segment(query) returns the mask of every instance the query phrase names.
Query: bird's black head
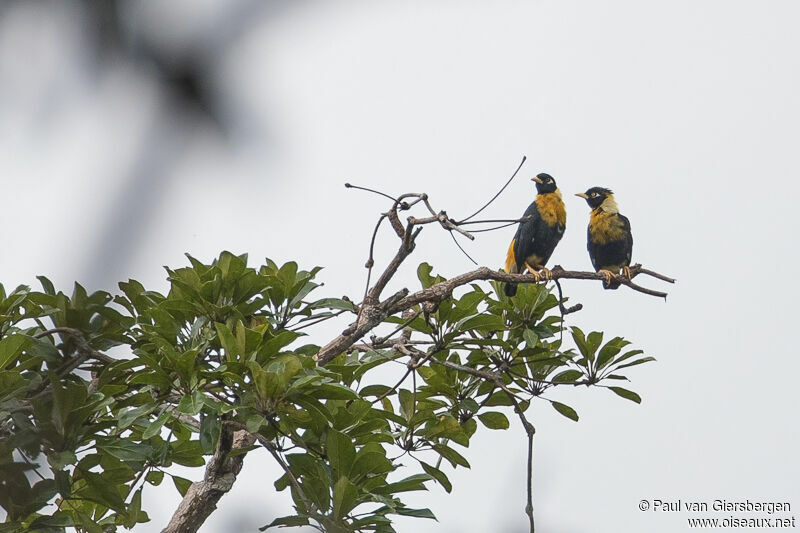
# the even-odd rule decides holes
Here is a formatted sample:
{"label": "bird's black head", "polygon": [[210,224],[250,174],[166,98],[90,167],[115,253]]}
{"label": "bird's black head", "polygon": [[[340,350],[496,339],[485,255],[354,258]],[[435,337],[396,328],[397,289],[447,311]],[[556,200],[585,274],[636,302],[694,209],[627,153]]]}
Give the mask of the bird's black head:
{"label": "bird's black head", "polygon": [[592,187],[584,193],[578,193],[575,195],[584,198],[592,209],[596,208],[602,204],[606,199],[611,197],[613,201],[613,192],[609,189],[601,187]]}
{"label": "bird's black head", "polygon": [[555,181],[553,177],[546,173],[541,173],[531,179],[536,183],[536,189],[539,194],[551,193],[557,191],[557,186]]}

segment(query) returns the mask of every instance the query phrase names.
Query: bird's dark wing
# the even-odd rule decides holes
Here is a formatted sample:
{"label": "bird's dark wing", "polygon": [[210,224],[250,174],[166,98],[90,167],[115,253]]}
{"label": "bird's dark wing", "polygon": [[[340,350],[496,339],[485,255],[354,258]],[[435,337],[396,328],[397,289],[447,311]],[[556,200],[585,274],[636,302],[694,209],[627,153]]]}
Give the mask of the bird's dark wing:
{"label": "bird's dark wing", "polygon": [[623,246],[625,258],[624,264],[629,267],[632,257],[632,251],[633,241],[630,222],[628,218],[623,215],[619,214],[617,215],[619,219],[623,224],[623,229],[625,232],[626,237]]}
{"label": "bird's dark wing", "polygon": [[539,227],[544,223],[538,210],[536,203],[532,202],[521,217],[524,218],[530,217],[531,218],[520,223],[515,237],[515,244],[514,251],[516,262],[518,267],[522,272],[525,261],[530,254],[536,240],[539,236]]}
{"label": "bird's dark wing", "polygon": [[592,265],[595,270],[596,271],[600,269],[598,265],[597,258],[599,254],[599,246],[592,240],[591,225],[587,229],[587,247]]}

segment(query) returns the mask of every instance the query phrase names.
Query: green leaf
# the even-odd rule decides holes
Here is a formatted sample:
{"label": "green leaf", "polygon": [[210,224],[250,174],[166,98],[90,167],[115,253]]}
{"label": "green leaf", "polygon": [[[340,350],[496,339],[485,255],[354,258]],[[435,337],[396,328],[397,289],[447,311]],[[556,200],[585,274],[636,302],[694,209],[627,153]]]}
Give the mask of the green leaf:
{"label": "green leaf", "polygon": [[399,507],[396,511],[399,515],[414,517],[423,518],[427,518],[437,520],[434,514],[430,510],[426,508],[420,509],[411,509],[404,507]]}
{"label": "green leaf", "polygon": [[431,477],[424,474],[415,474],[399,481],[381,486],[374,489],[373,492],[377,494],[386,495],[394,494],[403,492],[414,491],[427,490],[423,482],[429,481]]}
{"label": "green leaf", "polygon": [[23,335],[12,334],[7,337],[0,340],[0,370],[12,363],[15,362],[24,349],[30,345],[31,339]]}
{"label": "green leaf", "polygon": [[358,488],[345,476],[341,476],[334,486],[333,491],[333,511],[335,519],[339,519],[347,515],[356,505],[358,497]]}
{"label": "green leaf", "polygon": [[426,289],[435,283],[434,279],[431,275],[432,270],[432,266],[427,263],[423,262],[418,266],[417,271],[417,275],[422,285],[423,289]]}
{"label": "green leaf", "polygon": [[350,437],[330,427],[326,441],[327,447],[327,454],[335,480],[343,476],[349,476],[356,456],[356,451]]}
{"label": "green leaf", "polygon": [[383,396],[393,389],[390,386],[378,384],[364,386],[359,392],[362,397],[373,396],[379,397]]}
{"label": "green leaf", "polygon": [[172,480],[176,488],[182,497],[185,496],[192,483],[190,480],[177,476],[172,475]]}
{"label": "green leaf", "polygon": [[228,361],[236,361],[240,359],[242,355],[244,347],[240,345],[236,338],[228,327],[223,323],[215,322],[215,326],[220,343],[225,351],[226,359]]}
{"label": "green leaf", "polygon": [[604,344],[599,353],[596,362],[596,368],[599,370],[604,368],[611,360],[615,356],[620,352],[622,348],[630,343],[620,337],[616,337]]}
{"label": "green leaf", "polygon": [[152,447],[144,443],[138,443],[123,439],[116,440],[97,445],[97,448],[123,461],[133,461],[140,462],[146,460],[152,452]]}
{"label": "green leaf", "polygon": [[443,457],[449,461],[454,468],[458,465],[463,467],[470,468],[470,465],[466,459],[455,450],[444,444],[433,444],[433,449]]}
{"label": "green leaf", "polygon": [[632,391],[619,387],[607,387],[619,396],[639,404],[642,402],[641,397],[636,393]]}
{"label": "green leaf", "polygon": [[340,310],[355,311],[355,307],[351,301],[335,298],[326,298],[315,301],[308,306],[314,309],[322,307]]}
{"label": "green leaf", "polygon": [[269,528],[276,527],[291,527],[298,526],[309,525],[308,517],[298,516],[284,516],[286,517],[275,518],[270,524],[260,527],[258,531],[264,531]]}
{"label": "green leaf", "polygon": [[577,412],[571,407],[565,404],[559,402],[553,401],[552,405],[559,413],[568,418],[574,421],[578,421],[579,418]]}
{"label": "green leaf", "polygon": [[398,391],[400,403],[400,413],[404,416],[406,420],[411,420],[414,414],[414,399],[413,395],[410,390],[405,389],[401,389]]}
{"label": "green leaf", "polygon": [[390,461],[385,457],[385,452],[377,443],[372,443],[363,447],[358,453],[353,464],[351,471],[351,477],[354,482],[358,483],[362,479],[372,475],[385,473],[391,471],[394,467]]}
{"label": "green leaf", "polygon": [[617,365],[626,360],[637,355],[644,353],[643,350],[631,350],[622,355],[618,357],[614,360],[613,365]]}
{"label": "green leaf", "polygon": [[161,429],[166,422],[171,416],[169,411],[164,411],[152,422],[148,426],[142,433],[142,439],[145,440],[149,439],[159,434]]}
{"label": "green leaf", "polygon": [[482,313],[466,319],[457,323],[454,329],[457,331],[478,330],[482,331],[499,330],[504,329],[504,323],[502,317],[495,315]]}
{"label": "green leaf", "polygon": [[146,474],[146,478],[145,478],[147,482],[157,487],[162,481],[164,476],[164,471],[160,470],[152,470]]}
{"label": "green leaf", "polygon": [[352,389],[338,383],[321,383],[312,388],[309,392],[313,394],[316,398],[339,400],[349,400],[358,399],[359,397]]}
{"label": "green leaf", "polygon": [[29,526],[24,529],[17,529],[18,525],[10,524],[13,528],[6,531],[17,533],[20,531],[29,531],[38,533],[43,532],[48,532],[61,530],[65,527],[68,527],[76,525],[72,517],[68,513],[58,511],[50,516],[40,516],[31,522]]}
{"label": "green leaf", "polygon": [[537,345],[538,339],[537,335],[530,329],[526,328],[523,332],[523,337],[528,347],[533,348]]}
{"label": "green leaf", "polygon": [[248,432],[252,433],[256,433],[260,430],[261,426],[267,424],[266,418],[262,415],[257,413],[253,413],[247,417],[246,422],[246,427]]}
{"label": "green leaf", "polygon": [[121,430],[126,428],[132,424],[138,419],[149,414],[158,407],[153,403],[149,403],[138,407],[121,412],[117,417],[117,428]]}
{"label": "green leaf", "polygon": [[485,426],[490,429],[508,429],[510,424],[507,418],[502,412],[490,411],[479,414],[478,417]]}
{"label": "green leaf", "polygon": [[573,383],[583,377],[583,372],[573,369],[572,369],[561,372],[552,378],[553,383]]}
{"label": "green leaf", "polygon": [[579,351],[582,355],[587,356],[588,351],[584,334],[581,329],[574,325],[571,329],[571,333],[574,341]]}
{"label": "green leaf", "polygon": [[203,452],[209,454],[215,451],[221,430],[221,423],[219,417],[215,415],[201,415],[200,436],[200,445]]}
{"label": "green leaf", "polygon": [[194,391],[191,395],[187,395],[182,397],[178,405],[178,411],[185,414],[191,415],[195,415],[199,412],[203,405],[203,394],[199,391]]}
{"label": "green leaf", "polygon": [[596,352],[599,347],[602,343],[603,337],[603,332],[591,332],[588,336],[586,340],[586,347],[587,353],[583,354],[592,361]]}
{"label": "green leaf", "polygon": [[452,490],[452,485],[446,475],[442,471],[437,468],[422,461],[419,461],[424,471],[436,480],[449,494]]}
{"label": "green leaf", "polygon": [[170,457],[172,461],[180,465],[193,467],[198,466],[202,466],[206,463],[203,459],[203,452],[198,440],[179,440],[171,443],[171,453]]}
{"label": "green leaf", "polygon": [[647,357],[628,363],[615,367],[615,371],[625,368],[634,366],[648,362],[655,361],[657,360],[653,357]]}
{"label": "green leaf", "polygon": [[47,455],[47,458],[50,465],[54,472],[62,471],[65,467],[65,466],[73,464],[77,462],[77,458],[74,452],[70,450],[65,450],[67,451],[53,452]]}

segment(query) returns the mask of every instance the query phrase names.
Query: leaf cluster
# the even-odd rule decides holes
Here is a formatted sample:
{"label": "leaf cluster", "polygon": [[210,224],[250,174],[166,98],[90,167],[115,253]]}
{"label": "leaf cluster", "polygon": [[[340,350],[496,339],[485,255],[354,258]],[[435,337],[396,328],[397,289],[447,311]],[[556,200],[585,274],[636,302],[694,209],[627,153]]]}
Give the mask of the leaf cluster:
{"label": "leaf cluster", "polygon": [[[122,293],[114,296],[102,291],[90,294],[77,284],[69,297],[41,277],[41,292],[22,286],[7,294],[0,285],[0,504],[8,515],[0,531],[60,531],[67,527],[99,533],[149,520],[142,506],[144,489],[169,479],[183,496],[192,482],[173,473],[173,465],[201,467],[214,457],[267,451],[284,470],[273,486],[291,493],[295,511],[263,527],[309,525],[328,532],[393,531],[393,515],[433,518],[431,510],[408,508],[402,501],[403,492],[426,490],[432,481],[451,491],[447,468],[470,467],[463,452],[480,426],[496,431],[510,427],[509,414],[523,417],[534,398],[549,402],[562,415],[577,421],[579,415],[567,405],[548,398],[550,389],[626,380],[620,370],[652,360],[637,350],[623,351],[629,343],[618,336],[603,344],[603,333],[570,328],[574,348],[564,349],[562,317],[553,312],[560,302],[544,285],[521,285],[515,299],[505,297],[499,285],[472,285],[462,293],[432,305],[425,303],[384,320],[388,334],[342,353],[322,367],[313,358],[320,348],[307,337],[315,324],[347,314],[354,318],[359,309],[348,299],[311,298],[320,269],[302,270],[293,261],[280,266],[269,260],[257,268],[248,266],[246,256],[224,252],[209,265],[189,256],[189,266],[167,270],[168,292],[164,295],[132,280],[118,284]],[[255,445],[233,450],[228,437],[239,430],[255,436]],[[424,263],[417,270],[423,288],[445,280]],[[400,382],[387,384],[374,369],[401,367]],[[640,402],[637,393],[614,385],[607,388],[621,397]],[[413,458],[412,466],[402,466],[401,457]]]}

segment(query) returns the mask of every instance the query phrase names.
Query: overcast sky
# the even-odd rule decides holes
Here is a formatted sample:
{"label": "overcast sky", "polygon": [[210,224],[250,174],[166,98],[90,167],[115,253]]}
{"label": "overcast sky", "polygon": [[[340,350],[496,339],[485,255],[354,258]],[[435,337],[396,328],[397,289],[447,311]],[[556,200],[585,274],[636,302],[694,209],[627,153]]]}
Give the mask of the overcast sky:
{"label": "overcast sky", "polygon": [[[643,278],[642,283],[671,293],[667,302],[627,290],[603,291],[599,283],[566,281],[563,289],[585,308],[567,323],[625,337],[659,361],[632,369],[629,375],[644,401],[638,406],[602,390],[567,390],[551,396],[576,407],[582,419],[574,424],[544,404],[531,408],[536,429],[534,493],[538,532],[684,532],[688,513],[640,512],[641,499],[788,501],[800,517],[800,477],[796,333],[798,158],[800,111],[800,4],[793,1],[737,1],[335,2],[180,1],[127,3],[118,11],[122,36],[115,42],[97,41],[92,13],[73,2],[8,2],[0,7],[0,172],[2,184],[0,279],[8,287],[46,275],[67,293],[76,279],[91,289],[115,290],[116,282],[132,277],[157,290],[166,290],[162,265],[183,266],[185,251],[207,261],[224,249],[250,253],[251,262],[296,260],[304,267],[323,265],[321,295],[360,294],[370,231],[386,204],[376,197],[343,188],[345,180],[395,194],[427,191],[435,208],[466,216],[492,196],[526,154],[528,161],[507,191],[485,213],[487,218],[519,217],[534,195],[530,176],[548,171],[563,191],[568,213],[567,232],[550,262],[572,269],[591,269],[584,241],[589,208],[572,194],[596,185],[611,187],[634,233],[634,261],[679,279],[675,287]],[[406,498],[410,504],[431,507],[440,521],[399,520],[400,532],[525,532],[525,436],[517,423],[507,432],[479,431],[466,453],[473,469],[448,472],[455,488],[449,496],[439,487]],[[291,511],[287,494],[272,491],[277,472],[266,458],[249,454],[241,478],[201,531],[251,530]],[[445,234],[429,228],[396,284],[416,287],[415,264],[426,260],[447,277],[473,268]],[[203,106],[183,103],[148,53],[178,64],[201,65]],[[510,227],[463,245],[480,264],[499,268],[514,230]],[[167,484],[144,495],[152,520],[136,531],[159,532],[179,501],[173,486]],[[397,247],[387,232],[377,265]]]}

